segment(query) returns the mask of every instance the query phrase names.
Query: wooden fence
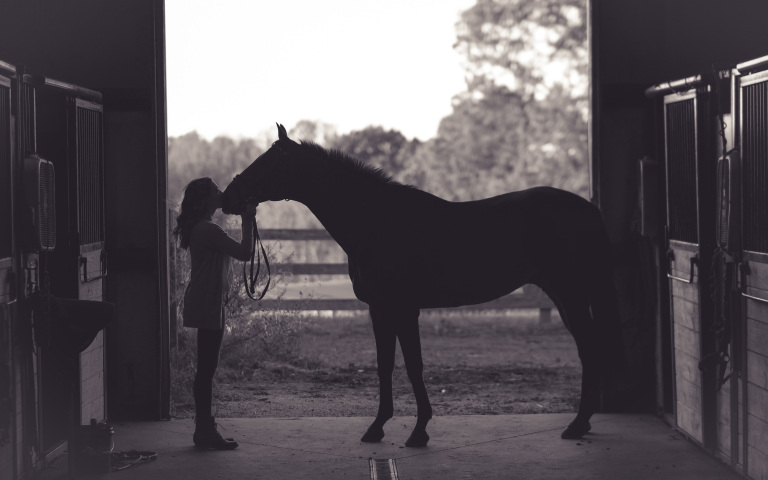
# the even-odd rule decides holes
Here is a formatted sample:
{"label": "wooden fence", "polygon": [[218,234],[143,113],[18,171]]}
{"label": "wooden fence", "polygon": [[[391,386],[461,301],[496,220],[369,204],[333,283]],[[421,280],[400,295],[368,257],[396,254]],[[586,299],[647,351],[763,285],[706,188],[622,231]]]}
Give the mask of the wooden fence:
{"label": "wooden fence", "polygon": [[[550,299],[537,287],[533,285],[525,285],[522,289],[498,299],[483,304],[457,307],[464,310],[498,310],[521,309],[538,309],[540,322],[547,323],[551,320],[551,311],[554,306]],[[280,308],[285,309],[318,310],[368,310],[368,305],[354,298],[344,299],[325,299],[321,298],[299,299],[273,299],[268,296],[260,302],[261,308],[272,309]],[[348,263],[281,263],[274,266],[274,270],[295,275],[348,275]],[[316,241],[334,241],[324,229],[265,229],[260,231],[261,240]]]}

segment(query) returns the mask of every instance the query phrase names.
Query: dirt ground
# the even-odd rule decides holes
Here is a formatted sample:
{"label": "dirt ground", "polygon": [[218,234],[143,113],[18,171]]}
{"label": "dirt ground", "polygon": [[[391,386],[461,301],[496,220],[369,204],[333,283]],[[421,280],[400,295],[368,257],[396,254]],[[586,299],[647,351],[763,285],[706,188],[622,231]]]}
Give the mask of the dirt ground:
{"label": "dirt ground", "polygon": [[[469,315],[463,312],[423,312],[420,322],[425,379],[435,415],[475,414],[548,413],[574,412],[578,403],[581,369],[574,342],[555,313],[550,324],[539,324],[538,311],[517,311],[507,316]],[[214,395],[214,414],[218,417],[241,418],[253,417],[346,416],[375,416],[378,404],[378,383],[375,346],[369,318],[365,315],[337,315],[331,318],[315,318],[304,328],[301,339],[301,361],[292,365],[266,362],[242,371],[226,370],[218,374]],[[394,384],[395,416],[415,416],[415,402],[398,347]],[[174,416],[192,416],[192,405],[176,405]]]}

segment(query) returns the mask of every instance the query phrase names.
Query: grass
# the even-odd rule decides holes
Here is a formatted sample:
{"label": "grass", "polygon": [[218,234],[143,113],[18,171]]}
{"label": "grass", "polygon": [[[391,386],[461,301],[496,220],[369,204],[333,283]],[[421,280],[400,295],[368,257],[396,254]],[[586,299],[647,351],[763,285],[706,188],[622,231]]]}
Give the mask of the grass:
{"label": "grass", "polygon": [[[423,314],[420,322],[426,383],[437,414],[478,414],[572,412],[577,406],[580,382],[580,366],[571,337],[556,318],[549,324],[539,324],[536,312],[523,311],[506,316],[456,314],[452,312]],[[372,415],[379,399],[375,344],[368,315],[343,314],[325,318],[285,315],[298,328],[285,331],[286,338],[278,342],[281,348],[268,350],[258,347],[265,339],[254,340],[247,350],[228,349],[222,352],[221,366],[217,374],[214,403],[218,416],[236,417],[283,416],[327,416]],[[406,375],[402,358],[398,348],[394,378],[395,408],[403,413],[414,409],[411,387]],[[190,383],[185,391],[175,390],[174,416],[190,416],[192,408]],[[276,320],[273,314],[263,318]]]}
{"label": "grass", "polygon": [[[234,275],[233,294],[227,308],[227,322],[214,389],[215,415],[228,417],[372,415],[378,402],[378,382],[375,344],[368,312],[341,312],[312,315],[300,310],[254,311],[254,304],[244,296],[241,275]],[[576,410],[580,385],[580,366],[573,341],[555,313],[551,323],[540,324],[537,310],[467,312],[463,310],[424,311],[419,319],[426,382],[436,414],[473,414],[567,412]],[[187,417],[193,414],[192,386],[196,367],[196,330],[178,326],[171,354],[171,414],[176,417]],[[405,373],[402,357],[398,348],[394,378],[395,409],[406,413],[414,408],[412,390]],[[178,304],[183,296],[184,278],[189,264],[185,254],[176,258],[176,269],[180,273],[175,295]],[[276,291],[284,290],[285,278],[275,277],[272,283]],[[269,250],[270,260],[274,263],[275,255]]]}

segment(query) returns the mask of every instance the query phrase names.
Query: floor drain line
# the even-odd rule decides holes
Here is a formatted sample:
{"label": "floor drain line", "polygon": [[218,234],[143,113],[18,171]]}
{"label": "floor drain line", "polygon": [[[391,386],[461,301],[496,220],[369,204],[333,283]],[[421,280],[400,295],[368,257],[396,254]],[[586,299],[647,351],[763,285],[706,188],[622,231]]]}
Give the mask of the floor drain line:
{"label": "floor drain line", "polygon": [[369,459],[370,475],[371,480],[399,480],[395,459],[374,459]]}

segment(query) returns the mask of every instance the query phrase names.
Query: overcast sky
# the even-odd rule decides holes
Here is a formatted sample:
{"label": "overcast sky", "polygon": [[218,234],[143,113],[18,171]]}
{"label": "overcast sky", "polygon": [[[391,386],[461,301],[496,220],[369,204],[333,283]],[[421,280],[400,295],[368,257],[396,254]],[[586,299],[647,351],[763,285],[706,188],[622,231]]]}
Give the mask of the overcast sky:
{"label": "overcast sky", "polygon": [[456,36],[455,25],[460,12],[475,4],[475,0],[216,0],[166,0],[167,87],[169,136],[178,136],[194,130],[209,139],[222,134],[234,137],[252,137],[279,122],[290,128],[303,118],[333,124],[341,134],[373,125],[397,129],[407,137],[426,140],[435,136],[439,121],[451,112],[451,98],[465,89],[462,59],[453,49]]}

